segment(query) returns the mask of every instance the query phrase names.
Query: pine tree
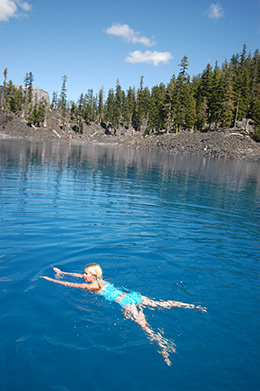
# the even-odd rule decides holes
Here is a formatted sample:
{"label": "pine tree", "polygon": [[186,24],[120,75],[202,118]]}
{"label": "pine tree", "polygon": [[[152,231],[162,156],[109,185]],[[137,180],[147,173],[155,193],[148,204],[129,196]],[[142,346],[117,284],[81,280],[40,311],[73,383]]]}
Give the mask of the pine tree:
{"label": "pine tree", "polygon": [[36,124],[37,122],[37,120],[38,106],[37,101],[34,106],[32,108],[30,114],[29,114],[27,119],[28,123],[28,125],[30,125],[31,126]]}
{"label": "pine tree", "polygon": [[45,99],[42,98],[39,103],[38,105],[37,116],[37,125],[39,126],[43,126],[45,119],[46,115],[46,111],[47,105]]}
{"label": "pine tree", "polygon": [[30,108],[30,104],[31,106],[33,102],[33,84],[34,78],[32,72],[29,73],[28,82],[28,103]]}
{"label": "pine tree", "polygon": [[173,75],[166,89],[165,100],[163,109],[164,113],[164,119],[166,130],[169,131],[173,130],[174,126],[174,103],[175,85],[176,81],[175,80],[175,75]]}
{"label": "pine tree", "polygon": [[223,98],[221,104],[221,109],[219,118],[220,124],[221,127],[226,128],[230,128],[232,123],[234,110],[234,95],[232,79],[233,78],[232,73],[232,67],[228,67],[228,66],[227,62],[225,62],[222,68],[222,76],[223,94]]}
{"label": "pine tree", "polygon": [[57,91],[54,91],[53,93],[51,107],[52,110],[56,110],[58,107],[58,95]]}
{"label": "pine tree", "polygon": [[33,84],[34,78],[32,72],[28,73],[30,74],[26,73],[24,80],[25,86],[25,118],[26,118],[32,114],[33,106]]}
{"label": "pine tree", "polygon": [[[6,103],[7,87],[7,78],[8,68],[5,68],[3,74],[4,74],[3,91],[3,95],[2,102],[3,110],[6,110]],[[1,100],[0,102],[1,104]]]}
{"label": "pine tree", "polygon": [[194,124],[196,129],[201,131],[204,127],[207,119],[207,103],[206,96],[204,96],[203,92],[202,83],[202,79],[200,75],[193,77],[192,85],[193,87],[193,91],[195,102],[195,111],[196,111]]}
{"label": "pine tree", "polygon": [[250,84],[249,89],[250,87],[250,102],[249,115],[251,118],[252,114],[255,101],[256,100],[259,93],[258,89],[260,84],[260,54],[258,49],[257,49],[254,54],[252,59],[250,55],[249,74]]}
{"label": "pine tree", "polygon": [[260,83],[259,83],[257,88],[252,107],[252,118],[255,122],[255,124],[254,137],[256,141],[260,142]]}
{"label": "pine tree", "polygon": [[84,116],[83,116],[86,122],[87,123],[88,123],[96,121],[97,106],[96,99],[94,96],[93,91],[93,89],[89,89],[84,98]]}
{"label": "pine tree", "polygon": [[12,103],[12,97],[14,93],[15,86],[13,84],[12,80],[9,80],[9,81],[6,86],[6,90],[5,105],[5,109],[7,112],[11,111]]}
{"label": "pine tree", "polygon": [[215,123],[215,131],[217,128],[217,126],[221,111],[223,99],[223,82],[221,72],[217,62],[213,72],[212,79],[212,86],[211,97],[209,101],[209,107],[210,111],[209,120],[209,125],[211,129],[211,123]]}
{"label": "pine tree", "polygon": [[179,74],[176,80],[176,83],[174,97],[174,120],[175,128],[177,132],[184,128],[188,128],[192,127],[195,120],[195,102],[192,96],[188,96],[191,92],[190,85],[190,79],[188,73],[187,75],[188,59],[185,55],[181,61]]}
{"label": "pine tree", "polygon": [[209,65],[208,63],[206,68],[203,72],[201,78],[201,94],[202,100],[200,101],[205,103],[203,104],[206,105],[207,109],[206,108],[207,121],[209,125],[209,129],[211,125],[210,119],[211,115],[212,98],[213,90],[213,73],[212,68],[210,64]]}
{"label": "pine tree", "polygon": [[133,124],[136,130],[140,131],[145,122],[148,122],[149,118],[149,113],[150,93],[148,87],[143,88],[143,81],[144,77],[142,76],[141,75],[140,83],[140,87],[137,92],[137,96],[136,100],[135,111],[133,119]]}
{"label": "pine tree", "polygon": [[164,107],[166,95],[166,90],[165,86],[162,82],[159,86],[155,86],[152,88],[149,105],[149,113],[148,130],[156,130],[158,131],[164,128]]}
{"label": "pine tree", "polygon": [[61,112],[62,122],[62,128],[65,128],[66,122],[67,104],[67,89],[66,87],[67,77],[65,74],[62,79],[63,83],[62,84],[59,103],[59,108]]}
{"label": "pine tree", "polygon": [[114,108],[115,104],[114,97],[114,91],[113,89],[109,89],[105,107],[105,121],[108,125],[108,123],[112,123],[114,115]]}
{"label": "pine tree", "polygon": [[122,96],[121,113],[121,120],[123,124],[123,126],[124,126],[128,125],[128,121],[127,117],[128,115],[128,111],[126,95],[125,91],[122,90]]}
{"label": "pine tree", "polygon": [[128,91],[127,89],[125,108],[125,111],[124,118],[126,125],[128,125],[133,124],[133,118],[135,110],[135,92],[134,88],[130,87],[129,87]]}
{"label": "pine tree", "polygon": [[82,119],[84,116],[84,96],[82,92],[78,100],[77,109],[78,114]]}
{"label": "pine tree", "polygon": [[104,118],[104,87],[102,87],[99,92],[98,102],[97,113],[97,123],[99,124],[103,122]]}
{"label": "pine tree", "polygon": [[115,96],[115,100],[113,118],[112,123],[114,130],[114,134],[116,134],[116,132],[118,129],[121,121],[122,115],[122,89],[119,83],[119,80],[117,80]]}
{"label": "pine tree", "polygon": [[6,103],[6,110],[14,113],[18,115],[19,115],[22,109],[23,101],[23,96],[21,88],[17,87],[14,86],[12,81],[10,80],[6,86],[6,95],[5,99]]}
{"label": "pine tree", "polygon": [[180,131],[184,123],[185,119],[184,98],[184,78],[183,74],[179,74],[176,80],[176,86],[174,94],[174,125],[176,132]]}
{"label": "pine tree", "polygon": [[29,114],[28,111],[29,113],[28,102],[28,93],[29,79],[29,75],[27,72],[24,79],[25,93],[25,104],[24,115],[27,120],[29,118],[27,118]]}
{"label": "pine tree", "polygon": [[77,116],[77,106],[75,102],[73,101],[72,100],[70,107],[70,120],[74,122],[76,120]]}
{"label": "pine tree", "polygon": [[181,63],[182,64],[177,65],[180,66],[180,71],[179,73],[185,77],[187,76],[187,71],[189,63],[188,58],[186,55],[182,58]]}
{"label": "pine tree", "polygon": [[23,93],[21,87],[15,87],[13,91],[13,93],[11,97],[10,107],[11,111],[15,113],[16,115],[20,115],[20,113],[21,113],[24,101],[24,98]]}
{"label": "pine tree", "polygon": [[185,104],[186,108],[185,115],[185,128],[189,130],[193,128],[195,124],[196,118],[196,105],[194,96],[193,92],[193,88],[192,84],[188,81],[188,82],[185,89]]}
{"label": "pine tree", "polygon": [[246,58],[246,45],[244,45],[243,50],[240,56],[239,63],[238,67],[237,67],[234,79],[234,100],[236,110],[235,119],[235,127],[237,122],[237,121],[241,120],[247,116],[249,111],[250,101],[250,95],[249,62]]}
{"label": "pine tree", "polygon": [[29,125],[33,125],[38,127],[43,126],[45,120],[46,114],[47,103],[46,103],[45,99],[42,98],[38,104],[37,99],[35,99],[35,102],[32,108],[27,120]]}
{"label": "pine tree", "polygon": [[232,57],[230,61],[230,67],[235,70],[238,68],[239,62],[239,54],[235,54],[237,55],[232,55]]}
{"label": "pine tree", "polygon": [[206,97],[205,96],[200,98],[202,98],[203,99],[198,99],[196,103],[196,118],[195,123],[196,129],[200,130],[201,132],[204,128],[207,120],[207,113],[208,109]]}
{"label": "pine tree", "polygon": [[76,107],[75,114],[76,126],[75,130],[80,133],[83,133],[83,120],[85,112],[85,102],[83,93],[82,92],[79,98],[78,103]]}

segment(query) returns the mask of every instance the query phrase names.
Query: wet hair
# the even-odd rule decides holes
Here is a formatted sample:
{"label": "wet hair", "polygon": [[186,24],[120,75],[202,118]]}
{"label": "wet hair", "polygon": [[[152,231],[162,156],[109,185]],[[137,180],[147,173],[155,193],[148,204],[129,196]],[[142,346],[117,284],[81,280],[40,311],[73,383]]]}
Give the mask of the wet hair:
{"label": "wet hair", "polygon": [[100,265],[99,265],[95,263],[91,263],[87,265],[86,264],[85,269],[87,269],[89,273],[95,277],[96,277],[97,281],[102,280],[103,278],[103,273],[101,268]]}

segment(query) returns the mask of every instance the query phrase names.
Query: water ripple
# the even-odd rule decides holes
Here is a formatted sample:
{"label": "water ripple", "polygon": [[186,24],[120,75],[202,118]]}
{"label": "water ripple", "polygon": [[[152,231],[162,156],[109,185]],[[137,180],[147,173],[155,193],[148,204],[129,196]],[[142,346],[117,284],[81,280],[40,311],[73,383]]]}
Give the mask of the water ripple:
{"label": "water ripple", "polygon": [[[14,374],[24,385],[28,376],[37,384],[33,389],[47,389],[46,380],[42,371],[43,364],[52,388],[76,390],[94,373],[102,373],[92,385],[92,389],[100,389],[104,377],[114,389],[127,377],[129,383],[126,389],[162,389],[170,389],[174,383],[177,389],[191,389],[195,383],[197,389],[206,390],[210,384],[215,384],[215,390],[240,389],[249,379],[248,388],[255,389],[258,379],[258,369],[259,280],[260,216],[259,167],[253,163],[221,161],[126,151],[110,148],[85,148],[80,146],[2,141],[0,147],[1,186],[0,191],[0,282],[0,325],[1,329],[0,384],[5,386]],[[146,312],[147,320],[155,330],[159,329],[177,342],[177,354],[173,360],[174,365],[166,372],[155,346],[149,343],[136,324],[123,318],[120,307],[88,292],[64,288],[40,279],[41,275],[54,276],[53,265],[69,271],[83,271],[84,265],[93,261],[101,263],[106,277],[111,278],[114,283],[156,299],[175,299],[208,307],[208,315],[181,309]],[[70,383],[68,377],[74,371],[77,381]],[[59,378],[67,381],[58,381],[54,373],[60,373]],[[220,372],[222,381],[217,383]]]}

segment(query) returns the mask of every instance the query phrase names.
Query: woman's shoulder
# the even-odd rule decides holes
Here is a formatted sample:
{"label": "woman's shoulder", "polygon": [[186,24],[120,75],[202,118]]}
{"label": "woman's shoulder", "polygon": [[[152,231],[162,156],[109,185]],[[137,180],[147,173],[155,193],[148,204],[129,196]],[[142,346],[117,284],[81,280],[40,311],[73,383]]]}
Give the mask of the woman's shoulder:
{"label": "woman's shoulder", "polygon": [[103,284],[99,282],[95,281],[91,283],[86,283],[80,284],[80,286],[83,290],[84,289],[92,291],[100,291],[98,290],[103,289],[104,284]]}
{"label": "woman's shoulder", "polygon": [[95,281],[101,290],[104,289],[108,284],[109,286],[109,283],[103,280],[97,280],[99,281]]}

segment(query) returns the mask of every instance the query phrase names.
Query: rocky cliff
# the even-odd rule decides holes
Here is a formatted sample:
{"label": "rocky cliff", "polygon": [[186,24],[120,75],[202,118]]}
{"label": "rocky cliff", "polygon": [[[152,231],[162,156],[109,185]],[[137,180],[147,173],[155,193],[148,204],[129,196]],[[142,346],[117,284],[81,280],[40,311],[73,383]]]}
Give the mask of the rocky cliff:
{"label": "rocky cliff", "polygon": [[[48,108],[50,105],[50,100],[48,92],[47,92],[40,88],[36,87],[34,88],[32,88],[33,101],[36,102],[36,101],[38,102],[42,99],[44,99],[46,101]],[[3,97],[3,94],[4,88],[1,84],[0,89],[1,93],[1,97]],[[24,95],[25,95],[27,87],[21,86],[22,92],[23,90]],[[20,88],[20,86],[15,86],[19,88]]]}

